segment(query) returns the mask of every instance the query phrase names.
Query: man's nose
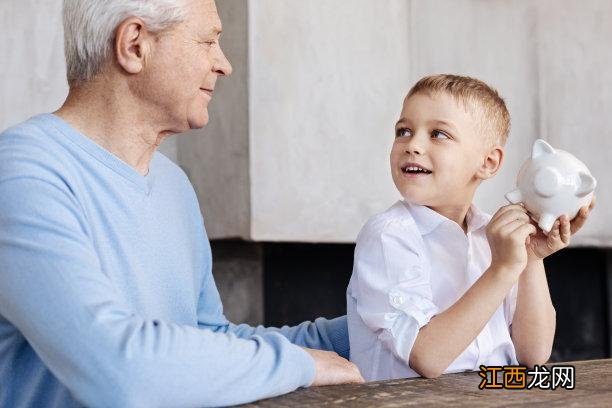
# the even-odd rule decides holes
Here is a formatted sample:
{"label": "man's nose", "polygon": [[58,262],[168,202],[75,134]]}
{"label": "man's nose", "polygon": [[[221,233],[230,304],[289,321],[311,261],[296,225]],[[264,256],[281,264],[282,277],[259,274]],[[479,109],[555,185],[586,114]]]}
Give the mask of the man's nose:
{"label": "man's nose", "polygon": [[231,75],[233,69],[229,61],[220,47],[219,48],[219,57],[217,58],[213,69],[218,75],[227,76]]}

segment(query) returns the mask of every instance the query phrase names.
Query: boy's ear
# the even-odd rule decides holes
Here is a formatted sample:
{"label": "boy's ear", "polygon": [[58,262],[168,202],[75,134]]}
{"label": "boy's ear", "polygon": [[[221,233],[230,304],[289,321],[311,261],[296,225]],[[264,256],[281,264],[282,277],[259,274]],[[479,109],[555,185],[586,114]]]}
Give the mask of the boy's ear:
{"label": "boy's ear", "polygon": [[493,146],[489,151],[484,157],[481,165],[476,174],[479,179],[484,180],[488,179],[494,176],[498,172],[501,167],[504,157],[504,152],[503,147],[499,146]]}

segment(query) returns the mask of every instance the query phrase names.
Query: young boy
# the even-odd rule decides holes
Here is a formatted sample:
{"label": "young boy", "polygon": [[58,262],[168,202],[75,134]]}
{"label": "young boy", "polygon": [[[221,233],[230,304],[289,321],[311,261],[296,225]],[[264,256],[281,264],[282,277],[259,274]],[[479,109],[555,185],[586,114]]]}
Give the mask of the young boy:
{"label": "young boy", "polygon": [[571,234],[581,227],[592,207],[582,209],[571,224],[566,216],[559,217],[548,237],[536,229],[522,205],[508,205],[499,209],[492,218],[472,205],[474,193],[481,182],[494,176],[500,168],[504,155],[504,145],[510,129],[510,117],[504,102],[495,90],[477,79],[452,75],[437,75],[423,78],[410,90],[404,102],[390,158],[393,181],[404,199],[368,221],[357,238],[353,274],[347,290],[347,302],[351,360],[357,364],[366,381],[415,376],[436,377],[443,373],[479,369],[479,365],[544,364],[550,356],[555,330],[555,310],[551,302],[542,259],[568,245]]}

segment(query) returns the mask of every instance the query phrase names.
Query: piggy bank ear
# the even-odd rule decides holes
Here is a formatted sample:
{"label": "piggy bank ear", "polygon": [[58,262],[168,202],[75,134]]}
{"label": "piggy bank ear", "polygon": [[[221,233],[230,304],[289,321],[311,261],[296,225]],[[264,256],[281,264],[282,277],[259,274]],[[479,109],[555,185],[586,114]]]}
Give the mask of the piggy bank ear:
{"label": "piggy bank ear", "polygon": [[593,192],[596,186],[596,179],[589,174],[581,171],[579,174],[580,183],[576,191],[576,196],[583,197]]}
{"label": "piggy bank ear", "polygon": [[554,154],[555,152],[554,148],[548,144],[548,143],[541,139],[537,139],[534,143],[533,147],[532,148],[532,159],[534,159],[539,156],[546,154]]}

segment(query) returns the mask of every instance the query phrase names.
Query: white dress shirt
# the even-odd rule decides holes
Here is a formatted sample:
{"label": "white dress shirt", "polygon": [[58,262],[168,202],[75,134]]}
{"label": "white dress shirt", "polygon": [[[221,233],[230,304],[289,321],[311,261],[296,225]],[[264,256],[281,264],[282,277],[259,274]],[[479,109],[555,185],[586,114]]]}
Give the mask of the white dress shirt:
{"label": "white dress shirt", "polygon": [[[371,218],[362,229],[358,237],[355,251],[353,272],[347,291],[347,309],[351,359],[359,368],[366,381],[420,376],[406,364],[419,331],[435,315],[453,305],[475,282],[491,264],[491,254],[485,230],[491,217],[472,205],[467,215],[467,235],[456,223],[426,207],[399,201],[388,210]],[[509,329],[516,305],[517,284],[510,292],[483,329],[467,348],[448,367],[446,373],[480,369],[479,365],[495,366],[517,364],[516,356]]]}

